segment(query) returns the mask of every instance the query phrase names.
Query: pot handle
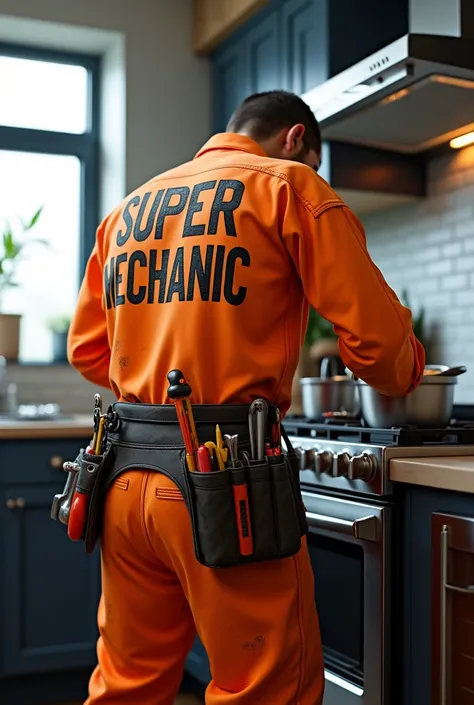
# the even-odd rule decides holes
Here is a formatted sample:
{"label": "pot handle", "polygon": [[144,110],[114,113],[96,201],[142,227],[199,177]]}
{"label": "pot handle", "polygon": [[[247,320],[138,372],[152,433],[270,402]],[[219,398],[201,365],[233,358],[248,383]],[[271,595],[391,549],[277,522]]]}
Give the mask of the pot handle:
{"label": "pot handle", "polygon": [[337,376],[338,372],[338,361],[336,357],[331,356],[329,357],[325,357],[321,360],[320,371],[320,377],[326,379]]}

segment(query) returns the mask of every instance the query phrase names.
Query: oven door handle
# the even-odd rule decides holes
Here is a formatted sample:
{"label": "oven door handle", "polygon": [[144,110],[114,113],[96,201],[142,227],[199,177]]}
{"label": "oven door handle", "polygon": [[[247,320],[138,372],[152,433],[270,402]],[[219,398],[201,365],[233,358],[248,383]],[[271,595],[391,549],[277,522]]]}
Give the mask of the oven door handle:
{"label": "oven door handle", "polygon": [[378,517],[374,515],[370,515],[353,520],[345,520],[340,518],[323,515],[311,512],[306,512],[306,516],[310,527],[328,530],[351,536],[359,540],[374,542],[379,541],[380,531],[380,522]]}

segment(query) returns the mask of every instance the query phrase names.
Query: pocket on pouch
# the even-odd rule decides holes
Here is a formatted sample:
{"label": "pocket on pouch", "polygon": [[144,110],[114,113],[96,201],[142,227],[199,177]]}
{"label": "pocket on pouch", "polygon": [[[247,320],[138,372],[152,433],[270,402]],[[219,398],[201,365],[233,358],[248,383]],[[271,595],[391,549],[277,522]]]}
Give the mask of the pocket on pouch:
{"label": "pocket on pouch", "polygon": [[191,490],[192,510],[191,516],[197,549],[197,557],[200,562],[209,567],[223,567],[239,563],[239,545],[231,475],[230,469],[210,473],[188,472],[188,477]]}
{"label": "pocket on pouch", "polygon": [[297,553],[301,547],[301,531],[293,480],[291,476],[292,470],[289,462],[286,458],[276,464],[269,464],[272,479],[274,511],[276,523],[276,532],[280,557],[288,557]]}
{"label": "pocket on pouch", "polygon": [[277,530],[273,502],[272,480],[270,466],[265,462],[251,464],[246,467],[247,481],[247,488],[249,499],[249,508],[254,550],[253,559],[258,560],[269,560],[278,557],[278,548],[276,537]]}

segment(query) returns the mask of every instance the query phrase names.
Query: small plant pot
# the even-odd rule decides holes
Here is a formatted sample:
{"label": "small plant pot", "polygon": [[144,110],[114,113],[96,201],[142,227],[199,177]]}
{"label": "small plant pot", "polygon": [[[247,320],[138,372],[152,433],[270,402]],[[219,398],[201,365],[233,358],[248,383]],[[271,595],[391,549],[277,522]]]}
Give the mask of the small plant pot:
{"label": "small plant pot", "polygon": [[58,331],[53,331],[53,362],[67,362],[67,343],[68,331],[56,332]]}
{"label": "small plant pot", "polygon": [[17,361],[19,355],[20,329],[21,315],[0,313],[0,355],[11,361]]}

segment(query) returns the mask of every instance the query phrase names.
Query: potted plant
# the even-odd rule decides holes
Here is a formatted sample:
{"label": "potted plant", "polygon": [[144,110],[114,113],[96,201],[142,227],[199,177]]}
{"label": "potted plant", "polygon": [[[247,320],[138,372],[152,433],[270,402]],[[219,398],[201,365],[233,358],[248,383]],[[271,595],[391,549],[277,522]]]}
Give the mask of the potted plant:
{"label": "potted plant", "polygon": [[71,317],[66,315],[62,315],[51,319],[48,322],[48,326],[52,333],[53,339],[53,362],[67,362],[67,340],[69,328],[71,321]]}
{"label": "potted plant", "polygon": [[17,360],[19,353],[20,325],[21,315],[3,312],[4,296],[8,290],[18,286],[16,279],[17,268],[27,248],[34,243],[48,244],[43,240],[29,237],[29,233],[37,223],[44,208],[40,207],[28,223],[21,222],[22,230],[20,235],[14,234],[12,227],[7,222],[3,231],[0,244],[0,354],[9,360]]}

